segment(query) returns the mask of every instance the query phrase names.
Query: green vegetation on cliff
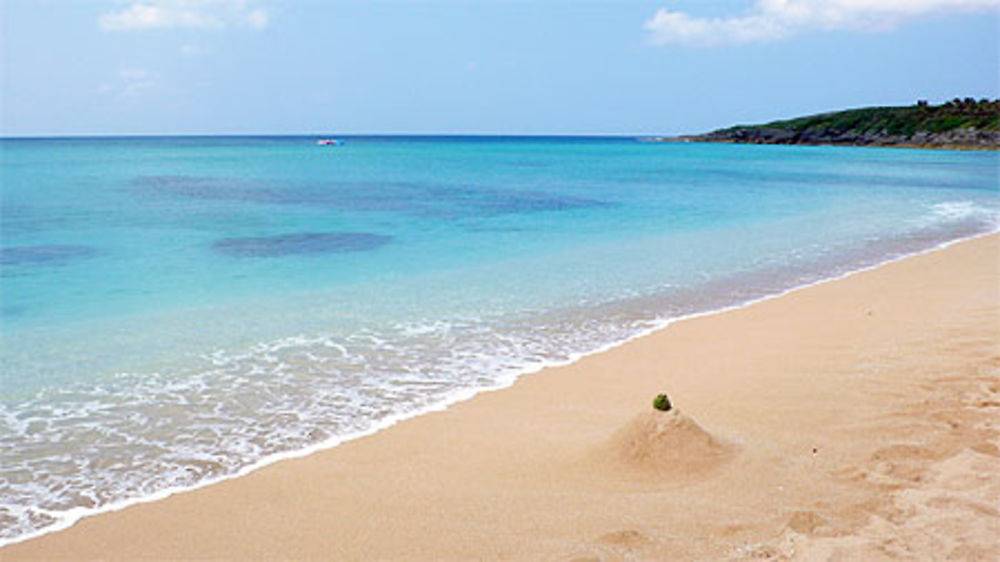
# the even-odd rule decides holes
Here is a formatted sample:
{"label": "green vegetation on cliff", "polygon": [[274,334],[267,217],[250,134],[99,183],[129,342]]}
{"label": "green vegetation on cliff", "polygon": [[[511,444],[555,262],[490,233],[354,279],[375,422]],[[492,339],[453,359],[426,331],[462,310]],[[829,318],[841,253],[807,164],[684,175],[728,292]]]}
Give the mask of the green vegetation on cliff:
{"label": "green vegetation on cliff", "polygon": [[919,132],[939,133],[961,128],[975,128],[981,130],[1000,130],[1000,100],[974,100],[970,98],[956,99],[935,107],[919,101],[915,106],[891,107],[876,107],[848,110],[768,123],[762,127],[798,131],[836,131],[862,133],[867,132],[884,132],[890,135],[912,135]]}
{"label": "green vegetation on cliff", "polygon": [[861,108],[777,121],[761,125],[732,127],[701,135],[682,137],[682,140],[771,144],[835,144],[891,146],[896,145],[909,145],[949,147],[994,148],[1000,146],[1000,100],[957,99],[935,106],[919,100],[914,106]]}

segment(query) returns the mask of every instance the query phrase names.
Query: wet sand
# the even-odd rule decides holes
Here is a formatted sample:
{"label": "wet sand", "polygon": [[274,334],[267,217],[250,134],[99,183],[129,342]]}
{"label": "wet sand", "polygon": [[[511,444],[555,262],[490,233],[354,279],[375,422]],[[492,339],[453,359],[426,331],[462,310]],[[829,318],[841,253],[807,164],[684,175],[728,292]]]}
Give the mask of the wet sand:
{"label": "wet sand", "polygon": [[[305,458],[280,462],[238,479],[81,521],[73,528],[0,549],[0,559],[172,558],[453,559],[595,560],[926,559],[997,560],[1000,553],[1000,238],[994,234],[732,311],[678,322],[663,331],[569,365],[523,377],[514,385]],[[658,392],[668,392],[676,408],[666,413],[653,411],[651,401]]]}

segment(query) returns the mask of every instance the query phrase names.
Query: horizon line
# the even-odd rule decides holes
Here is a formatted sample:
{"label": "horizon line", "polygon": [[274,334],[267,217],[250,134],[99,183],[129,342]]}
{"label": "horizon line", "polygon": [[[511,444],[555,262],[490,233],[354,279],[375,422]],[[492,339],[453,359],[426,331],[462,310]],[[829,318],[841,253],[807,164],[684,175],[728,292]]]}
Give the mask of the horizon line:
{"label": "horizon line", "polygon": [[674,137],[678,134],[646,133],[469,133],[465,132],[445,133],[355,133],[310,132],[312,133],[131,133],[31,134],[12,135],[0,134],[0,140],[51,140],[96,139],[161,138],[294,138],[376,138],[397,137],[420,138],[621,138]]}

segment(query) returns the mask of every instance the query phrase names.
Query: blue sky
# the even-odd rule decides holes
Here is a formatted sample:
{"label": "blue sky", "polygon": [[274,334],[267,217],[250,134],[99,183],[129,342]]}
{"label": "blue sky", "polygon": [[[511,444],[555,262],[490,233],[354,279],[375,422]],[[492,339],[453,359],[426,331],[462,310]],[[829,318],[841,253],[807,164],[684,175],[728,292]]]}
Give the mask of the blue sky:
{"label": "blue sky", "polygon": [[845,107],[912,103],[919,98],[941,101],[957,96],[998,97],[998,19],[1000,0],[796,0],[528,1],[111,0],[2,0],[2,108],[0,130],[4,135],[335,133],[665,134],[688,133]]}

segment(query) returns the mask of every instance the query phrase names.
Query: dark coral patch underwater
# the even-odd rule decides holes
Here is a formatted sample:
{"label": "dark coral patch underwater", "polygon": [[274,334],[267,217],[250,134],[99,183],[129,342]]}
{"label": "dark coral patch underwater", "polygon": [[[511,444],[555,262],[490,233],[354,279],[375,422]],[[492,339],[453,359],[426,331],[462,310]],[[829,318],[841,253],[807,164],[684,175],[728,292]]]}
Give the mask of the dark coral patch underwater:
{"label": "dark coral patch underwater", "polygon": [[393,241],[391,236],[368,233],[342,232],[322,233],[307,232],[260,237],[232,238],[221,239],[213,244],[213,249],[220,253],[237,257],[277,257],[289,255],[299,255],[356,252],[373,250]]}
{"label": "dark coral patch underwater", "polygon": [[270,185],[260,181],[246,179],[179,176],[145,176],[134,179],[134,186],[148,193],[198,200],[233,201],[272,205],[295,205],[351,212],[388,212],[447,219],[558,211],[602,207],[610,204],[604,201],[521,188],[501,188],[496,186],[387,181],[332,181],[319,183]]}
{"label": "dark coral patch underwater", "polygon": [[31,245],[9,246],[0,247],[0,266],[55,266],[64,265],[74,260],[91,257],[97,254],[97,250],[91,247],[82,245],[72,245],[51,244],[47,245]]}

